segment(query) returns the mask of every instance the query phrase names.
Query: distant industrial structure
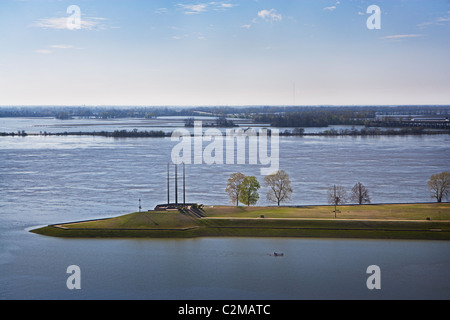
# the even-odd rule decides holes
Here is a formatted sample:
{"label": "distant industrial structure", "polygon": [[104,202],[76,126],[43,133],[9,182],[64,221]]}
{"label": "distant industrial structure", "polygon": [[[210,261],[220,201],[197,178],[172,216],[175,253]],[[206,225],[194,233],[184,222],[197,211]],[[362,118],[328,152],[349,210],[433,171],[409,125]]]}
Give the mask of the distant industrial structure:
{"label": "distant industrial structure", "polygon": [[444,118],[443,117],[439,118],[438,117],[432,118],[405,116],[380,116],[374,121],[369,122],[368,127],[411,127],[429,129],[450,129],[450,121],[448,117]]}

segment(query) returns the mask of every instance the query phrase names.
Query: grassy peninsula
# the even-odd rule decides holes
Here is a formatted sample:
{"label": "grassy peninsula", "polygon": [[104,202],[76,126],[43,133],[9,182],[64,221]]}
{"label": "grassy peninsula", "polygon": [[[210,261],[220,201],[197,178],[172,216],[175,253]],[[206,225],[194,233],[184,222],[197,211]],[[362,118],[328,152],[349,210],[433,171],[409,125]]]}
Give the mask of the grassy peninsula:
{"label": "grassy peninsula", "polygon": [[333,211],[334,207],[326,206],[278,207],[245,207],[205,206],[204,211],[205,218],[198,218],[175,211],[153,211],[127,214],[123,216],[107,219],[51,225],[30,231],[37,234],[56,237],[75,238],[184,238],[207,237],[307,237],[330,238],[404,239],[445,240],[450,240],[450,203],[426,203],[422,204],[397,204],[350,206],[341,206],[335,219]]}

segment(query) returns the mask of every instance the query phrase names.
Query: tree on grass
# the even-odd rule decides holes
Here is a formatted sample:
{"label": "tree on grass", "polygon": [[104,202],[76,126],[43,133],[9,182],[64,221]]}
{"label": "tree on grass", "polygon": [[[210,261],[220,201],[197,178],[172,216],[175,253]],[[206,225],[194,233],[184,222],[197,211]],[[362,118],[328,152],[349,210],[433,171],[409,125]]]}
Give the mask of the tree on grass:
{"label": "tree on grass", "polygon": [[360,182],[358,182],[352,189],[351,197],[351,201],[352,201],[361,205],[365,203],[371,204],[370,203],[370,198],[368,189]]}
{"label": "tree on grass", "polygon": [[260,189],[260,185],[255,176],[246,176],[243,181],[240,187],[239,196],[239,201],[244,204],[248,206],[253,205],[255,205],[259,199],[259,195],[258,190]]}
{"label": "tree on grass", "polygon": [[432,175],[429,180],[428,183],[428,189],[432,192],[431,194],[431,198],[435,198],[439,204],[440,203],[441,203],[444,198],[448,198],[450,194],[450,172],[440,172],[442,173]]}
{"label": "tree on grass", "polygon": [[239,172],[237,173],[233,173],[228,180],[226,191],[231,199],[232,203],[236,203],[236,206],[240,205],[239,204],[240,189],[243,182],[246,176]]}
{"label": "tree on grass", "polygon": [[342,186],[333,185],[335,186],[330,187],[328,191],[328,202],[330,205],[334,205],[335,209],[334,211],[335,215],[335,219],[336,218],[337,210],[337,206],[340,205],[344,204],[346,202],[347,196],[345,188]]}
{"label": "tree on grass", "polygon": [[267,200],[277,203],[278,206],[280,206],[280,203],[289,200],[292,193],[292,189],[290,185],[290,181],[289,176],[284,170],[282,170],[275,173],[264,178],[265,185],[270,188],[267,194]]}

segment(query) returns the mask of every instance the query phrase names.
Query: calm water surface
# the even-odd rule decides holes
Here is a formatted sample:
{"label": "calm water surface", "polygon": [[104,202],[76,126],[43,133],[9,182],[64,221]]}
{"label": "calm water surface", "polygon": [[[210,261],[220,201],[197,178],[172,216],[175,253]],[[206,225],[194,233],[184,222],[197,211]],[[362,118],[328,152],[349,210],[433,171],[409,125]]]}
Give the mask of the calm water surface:
{"label": "calm water surface", "polygon": [[[238,299],[446,299],[450,297],[449,259],[447,255],[449,244],[442,242],[398,241],[283,239],[240,239],[152,240],[73,240],[51,239],[22,234],[9,262],[1,266],[2,272],[0,293],[2,298],[37,299]],[[375,263],[382,269],[381,290],[371,291],[366,288],[366,268]],[[81,268],[81,290],[71,291],[66,288],[66,268],[74,263]],[[272,257],[268,253],[283,250],[285,257]]]}
{"label": "calm water surface", "polygon": [[[450,242],[420,241],[321,240],[305,239],[240,239],[150,240],[70,240],[41,237],[28,232],[28,228],[54,223],[115,216],[137,211],[139,198],[146,210],[166,200],[165,167],[175,143],[168,139],[111,139],[99,137],[1,137],[0,142],[0,299],[9,299],[216,299],[450,299]],[[359,180],[369,188],[373,202],[382,203],[431,201],[425,185],[431,174],[450,169],[450,136],[377,137],[324,137],[280,138],[280,168],[289,173],[294,191],[290,205],[325,204],[328,187],[336,182],[350,188]],[[229,202],[224,190],[230,174],[237,171],[256,176],[262,183],[261,166],[241,165],[187,166],[188,192],[187,200],[208,205],[225,204]],[[70,292],[66,287],[66,267],[74,264],[80,266],[82,273],[82,290]],[[369,291],[366,286],[366,268],[374,263],[382,269],[382,291]],[[266,190],[262,187],[259,205],[269,204],[264,195]],[[284,251],[285,257],[275,258],[268,255],[274,251]]]}

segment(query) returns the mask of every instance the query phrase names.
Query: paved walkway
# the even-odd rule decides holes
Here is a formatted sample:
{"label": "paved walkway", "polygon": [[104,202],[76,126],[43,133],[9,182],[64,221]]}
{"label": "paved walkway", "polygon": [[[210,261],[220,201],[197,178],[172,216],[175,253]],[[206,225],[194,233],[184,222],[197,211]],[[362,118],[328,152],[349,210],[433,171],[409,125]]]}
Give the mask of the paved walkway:
{"label": "paved walkway", "polygon": [[348,218],[344,219],[340,218],[286,218],[270,218],[264,217],[266,218],[257,217],[253,218],[249,217],[204,217],[201,219],[208,219],[212,220],[217,219],[240,220],[293,220],[304,221],[308,220],[319,221],[358,221],[362,222],[367,221],[392,222],[450,222],[450,220],[422,220],[400,219],[354,219]]}

